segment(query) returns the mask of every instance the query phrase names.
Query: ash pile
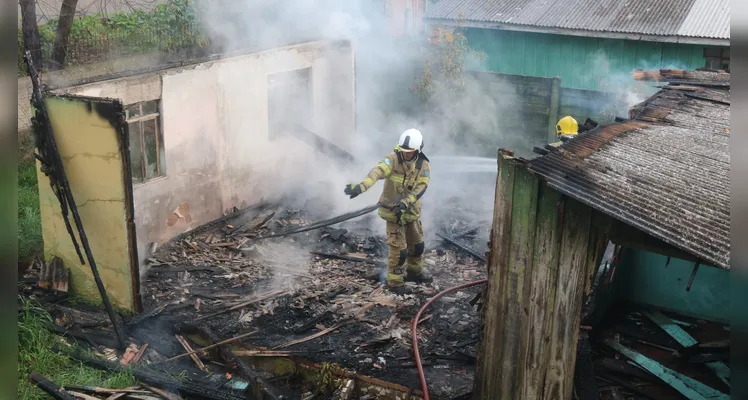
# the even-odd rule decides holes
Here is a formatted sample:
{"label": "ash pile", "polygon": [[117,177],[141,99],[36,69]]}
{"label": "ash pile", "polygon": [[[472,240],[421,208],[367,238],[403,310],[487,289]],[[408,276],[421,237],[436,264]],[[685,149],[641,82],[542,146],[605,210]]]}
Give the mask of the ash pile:
{"label": "ash pile", "polygon": [[[105,369],[133,368],[138,380],[156,389],[192,398],[279,398],[294,399],[323,398],[376,399],[410,395],[418,399],[420,384],[412,352],[411,322],[421,305],[442,289],[486,277],[485,256],[490,214],[480,223],[470,222],[457,202],[444,202],[448,209],[430,222],[442,225],[428,233],[425,264],[435,281],[413,286],[413,294],[399,296],[390,292],[382,281],[370,278],[386,268],[387,248],[376,213],[322,229],[265,240],[253,239],[311,224],[322,217],[317,213],[268,203],[236,212],[173,239],[163,246],[151,247],[140,287],[145,312],[122,319],[128,348],[120,350],[105,312],[95,309],[66,303],[64,294],[41,296],[49,290],[39,287],[40,266],[31,267],[21,284],[26,294],[38,297],[55,322],[49,327],[92,351],[71,354],[84,363]],[[439,299],[421,318],[419,328],[420,354],[433,398],[457,398],[470,394],[480,336],[479,300],[480,288],[471,288]],[[55,281],[56,269],[45,267],[43,283],[49,287],[61,287],[66,284]]]}
{"label": "ash pile", "polygon": [[[266,206],[251,210],[245,210],[210,227],[202,228],[174,241],[153,253],[149,259],[148,279],[144,282],[143,296],[148,312],[141,315],[136,334],[144,342],[158,340],[147,332],[168,324],[155,321],[193,321],[198,331],[207,328],[220,340],[255,331],[253,335],[236,343],[251,361],[293,357],[317,364],[326,363],[371,380],[382,386],[395,385],[405,391],[421,392],[412,352],[411,322],[421,305],[440,290],[459,284],[485,278],[485,249],[490,220],[478,224],[466,222],[464,211],[454,206],[451,217],[444,213],[439,221],[441,228],[427,236],[426,266],[435,278],[432,284],[413,285],[413,294],[398,296],[388,291],[382,281],[371,280],[371,276],[386,270],[387,248],[384,235],[369,228],[382,223],[375,214],[345,223],[291,236],[257,241],[253,238],[311,224],[312,218],[302,211],[280,207]],[[480,288],[464,290],[438,300],[421,319],[419,330],[422,359],[434,396],[449,398],[470,394],[479,341],[480,323],[478,304]],[[298,388],[288,381],[284,386]]]}

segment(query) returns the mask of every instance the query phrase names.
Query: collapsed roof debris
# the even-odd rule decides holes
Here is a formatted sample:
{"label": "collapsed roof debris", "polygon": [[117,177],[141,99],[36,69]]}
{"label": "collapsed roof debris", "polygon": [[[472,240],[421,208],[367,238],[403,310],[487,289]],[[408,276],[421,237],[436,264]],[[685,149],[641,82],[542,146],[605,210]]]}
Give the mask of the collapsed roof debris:
{"label": "collapsed roof debris", "polygon": [[615,218],[719,268],[730,270],[730,74],[721,72],[672,70],[665,69],[658,71],[635,71],[634,78],[669,82],[659,92],[634,108],[630,120],[603,126],[583,134],[556,148],[548,147],[549,154],[527,161],[528,168],[548,180],[549,186]]}
{"label": "collapsed roof debris", "polygon": [[[629,398],[644,399],[728,399],[730,391],[729,343],[730,333],[729,326],[721,323],[703,320],[634,304],[616,304],[612,308],[604,307],[583,316],[575,379],[576,387],[588,392],[580,394],[579,399],[610,399]],[[612,280],[620,261],[617,255],[601,268],[592,298],[604,298],[615,291]],[[590,394],[590,388],[596,389]]]}

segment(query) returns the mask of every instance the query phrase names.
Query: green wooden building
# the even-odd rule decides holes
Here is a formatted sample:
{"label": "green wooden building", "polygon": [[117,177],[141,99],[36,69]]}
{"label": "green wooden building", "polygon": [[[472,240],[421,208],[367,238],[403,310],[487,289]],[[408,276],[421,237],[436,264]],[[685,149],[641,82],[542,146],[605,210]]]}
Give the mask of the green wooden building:
{"label": "green wooden building", "polygon": [[493,72],[543,77],[561,77],[561,87],[568,88],[615,92],[631,84],[631,73],[635,68],[648,69],[672,68],[692,70],[702,68],[729,70],[730,23],[729,0],[632,0],[627,2],[610,0],[441,0],[426,11],[424,18],[425,23],[464,27],[471,47],[486,54],[486,59],[477,69]]}
{"label": "green wooden building", "polygon": [[[599,398],[583,395],[584,373],[576,374],[577,356],[583,368],[593,368],[590,355],[585,356],[583,324],[597,337],[596,342],[652,374],[688,399],[729,399],[731,366],[715,358],[698,366],[706,372],[697,378],[682,373],[692,369],[667,360],[676,350],[685,355],[688,348],[729,341],[731,248],[730,237],[730,75],[725,73],[675,70],[649,74],[662,87],[631,119],[598,127],[556,147],[550,145],[542,156],[526,160],[507,150],[499,150],[481,345],[478,354],[473,398],[484,400]],[[653,348],[652,341],[659,334],[672,339],[668,347]],[[635,310],[642,318],[629,319]],[[647,398],[672,398],[649,394]]]}

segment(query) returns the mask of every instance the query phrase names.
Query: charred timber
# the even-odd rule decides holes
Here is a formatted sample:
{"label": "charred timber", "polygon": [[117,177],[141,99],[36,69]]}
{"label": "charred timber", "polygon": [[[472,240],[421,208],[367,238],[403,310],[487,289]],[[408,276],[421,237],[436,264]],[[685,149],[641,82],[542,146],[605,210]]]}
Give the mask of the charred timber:
{"label": "charred timber", "polygon": [[343,255],[325,253],[321,252],[314,252],[314,251],[309,253],[323,258],[342,260],[354,262],[365,262],[369,261],[368,259]]}
{"label": "charred timber", "polygon": [[485,263],[487,262],[486,257],[482,256],[476,251],[460,244],[453,239],[447,236],[437,232],[437,236],[454,246],[477,259]]}
{"label": "charred timber", "polygon": [[28,379],[43,391],[51,396],[56,399],[61,400],[76,400],[76,397],[69,393],[64,390],[59,386],[53,382],[49,380],[40,374],[36,372],[31,372]]}
{"label": "charred timber", "polygon": [[592,360],[592,347],[588,335],[581,332],[577,349],[577,360],[575,364],[575,372],[574,377],[577,395],[579,400],[598,400],[600,397],[598,392],[597,383],[595,379],[595,371],[594,364]]}
{"label": "charred timber", "polygon": [[[130,370],[138,381],[162,388],[166,388],[179,394],[186,397],[210,400],[246,400],[245,398],[228,391],[212,389],[189,381],[180,381],[172,379],[165,375],[144,367],[135,367]],[[115,362],[92,358],[81,354],[71,354],[63,353],[85,364],[95,368],[107,371],[121,372],[128,370]]]}
{"label": "charred timber", "polygon": [[[266,399],[281,400],[286,399],[270,382],[257,371],[235,356],[228,345],[218,346],[219,353],[223,361],[228,365],[235,364],[243,376],[248,380],[249,384],[247,390],[252,390],[252,394],[255,399],[262,400]],[[184,325],[185,331],[198,331],[214,343],[221,342],[220,338],[207,326],[190,326]]]}

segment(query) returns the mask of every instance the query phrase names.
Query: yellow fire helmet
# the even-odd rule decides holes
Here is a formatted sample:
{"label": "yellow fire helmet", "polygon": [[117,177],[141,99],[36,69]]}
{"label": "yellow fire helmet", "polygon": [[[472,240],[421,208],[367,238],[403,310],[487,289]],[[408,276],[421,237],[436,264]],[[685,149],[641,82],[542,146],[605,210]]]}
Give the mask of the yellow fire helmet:
{"label": "yellow fire helmet", "polygon": [[558,136],[569,135],[576,135],[578,132],[578,123],[574,118],[570,116],[566,116],[559,120],[556,126],[556,131]]}

